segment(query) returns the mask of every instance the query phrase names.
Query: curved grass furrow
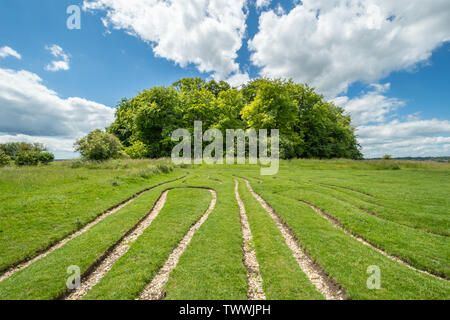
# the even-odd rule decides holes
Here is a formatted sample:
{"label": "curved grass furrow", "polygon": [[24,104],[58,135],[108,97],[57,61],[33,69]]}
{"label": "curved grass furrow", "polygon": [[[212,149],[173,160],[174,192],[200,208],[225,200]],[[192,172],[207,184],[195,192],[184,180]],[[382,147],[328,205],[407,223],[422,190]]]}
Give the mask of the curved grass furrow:
{"label": "curved grass furrow", "polygon": [[[300,244],[306,249],[308,254],[323,268],[325,272],[343,287],[347,294],[347,299],[432,299],[450,299],[450,286],[448,282],[423,273],[417,272],[391,260],[380,253],[366,246],[334,226],[328,221],[324,219],[308,206],[292,198],[273,194],[270,187],[254,185],[255,191],[259,194],[273,207],[287,225],[291,227]],[[367,288],[367,282],[370,275],[366,272],[370,266],[377,266],[381,271],[381,289],[374,290]]]}
{"label": "curved grass furrow", "polygon": [[184,237],[178,245],[172,252],[169,257],[166,261],[164,265],[150,283],[139,296],[139,300],[158,300],[164,298],[164,293],[163,289],[169,278],[170,274],[177,265],[180,257],[184,252],[195,234],[198,230],[208,218],[212,211],[214,210],[217,198],[215,190],[210,189],[211,194],[212,198],[211,202],[207,210],[201,218],[191,227],[189,231]]}
{"label": "curved grass furrow", "polygon": [[318,191],[334,197],[340,201],[345,202],[353,206],[362,211],[382,219],[396,223],[400,225],[404,226],[439,236],[449,236],[449,233],[442,228],[441,224],[439,224],[436,217],[429,217],[422,214],[409,212],[408,214],[400,212],[397,210],[371,202],[366,201],[354,195],[350,195],[339,190],[329,187],[319,187],[319,185],[312,184],[312,188]]}
{"label": "curved grass furrow", "polygon": [[385,252],[381,249],[373,245],[363,238],[361,236],[352,234],[350,231],[343,227],[339,220],[334,217],[328,213],[322,210],[313,204],[303,200],[298,200],[307,205],[312,208],[312,209],[331,223],[337,228],[341,229],[343,231],[360,242],[378,252],[390,259],[407,267],[413,270],[427,274],[431,276],[436,277],[436,276],[432,274],[422,270],[417,269],[404,261],[396,257],[391,256]]}
{"label": "curved grass furrow", "polygon": [[295,235],[291,228],[286,224],[284,222],[272,207],[259,195],[252,189],[250,182],[246,179],[247,186],[250,192],[253,196],[260,204],[269,215],[280,231],[285,239],[286,243],[290,249],[299,266],[308,278],[314,285],[319,292],[328,300],[343,300],[347,297],[345,293],[337,282],[328,276],[324,271],[321,266],[314,262],[305,252],[295,237]]}
{"label": "curved grass furrow", "polygon": [[307,201],[316,205],[325,211],[331,214],[339,220],[342,225],[354,235],[358,235],[366,240],[374,246],[381,249],[391,256],[395,256],[410,265],[416,268],[447,279],[450,272],[450,253],[448,249],[450,245],[450,239],[447,237],[429,233],[370,215],[364,212],[350,204],[341,201],[337,201],[330,192],[320,192],[321,189],[310,184],[304,184],[282,183],[268,180],[263,187],[271,192],[294,199]]}
{"label": "curved grass furrow", "polygon": [[210,203],[211,197],[208,190],[196,189],[177,188],[169,191],[165,206],[153,222],[135,242],[130,245],[130,249],[113,265],[111,270],[82,298],[88,300],[131,300],[136,299],[162,268],[169,256],[192,226],[204,214]]}
{"label": "curved grass furrow", "polygon": [[253,235],[253,241],[263,280],[263,288],[268,300],[321,300],[325,298],[315,287],[302,270],[294,257],[292,252],[277,225],[256,199],[255,200],[245,185],[241,183],[239,190],[241,197],[244,202],[249,222]]}
{"label": "curved grass furrow", "polygon": [[[187,249],[181,257],[177,266],[173,271],[165,287],[166,299],[173,300],[183,299],[192,300],[247,300],[247,291],[246,270],[243,264],[242,245],[242,237],[238,205],[234,196],[234,180],[230,177],[217,175],[224,183],[215,186],[217,194],[217,201],[215,210],[194,236]],[[208,186],[205,181],[199,180],[196,185]]]}
{"label": "curved grass furrow", "polygon": [[354,193],[355,193],[369,197],[373,199],[375,199],[377,198],[373,195],[366,192],[360,191],[353,188],[348,187],[344,186],[333,185],[322,183],[319,184],[325,186],[329,187],[338,188],[348,190]]}
{"label": "curved grass furrow", "polygon": [[253,237],[248,220],[246,212],[245,206],[240,196],[239,191],[239,183],[236,179],[235,184],[235,194],[239,207],[241,223],[241,227],[243,236],[243,252],[244,256],[243,261],[245,266],[247,270],[247,276],[248,288],[247,295],[249,300],[266,300],[266,296],[263,289],[263,280],[261,276],[259,265],[253,245]]}
{"label": "curved grass furrow", "polygon": [[131,244],[137,240],[142,234],[152,223],[157,217],[161,210],[164,206],[167,198],[168,190],[165,190],[161,195],[154,205],[147,216],[146,216],[123,237],[114,247],[105,254],[91,270],[89,274],[85,274],[80,287],[71,291],[65,300],[76,300],[80,299],[99,282],[115,263],[118,260],[129,250]]}
{"label": "curved grass furrow", "polygon": [[12,168],[0,170],[0,274],[11,270],[45,252],[63,239],[75,233],[85,226],[116,205],[127,200],[135,194],[152,185],[181,176],[180,170],[169,174],[153,175],[150,179],[141,177],[136,171],[121,169],[114,170],[72,169],[59,164],[46,167],[27,168]]}
{"label": "curved grass furrow", "polygon": [[58,242],[54,244],[49,246],[47,249],[37,252],[34,257],[30,259],[26,259],[20,262],[15,263],[13,267],[4,273],[0,277],[0,282],[8,278],[14,274],[22,270],[56,250],[71,240],[79,236],[84,233],[103,220],[109,216],[114,214],[150,190],[163,185],[183,179],[185,177],[181,177],[173,180],[163,182],[142,190],[126,200],[116,205],[115,205],[96,217],[93,221],[90,222],[85,225],[79,230],[62,239]]}
{"label": "curved grass furrow", "polygon": [[304,201],[315,204],[319,208],[336,218],[343,227],[351,233],[364,239],[372,245],[384,251],[390,256],[396,257],[415,268],[448,279],[450,275],[450,253],[448,249],[450,245],[450,238],[427,233],[422,231],[407,227],[369,215],[347,204],[336,201],[326,195],[303,190],[284,192],[280,195],[290,198]]}
{"label": "curved grass furrow", "polygon": [[154,188],[114,214],[107,217],[85,232],[43,258],[11,276],[0,283],[0,300],[45,300],[58,298],[67,292],[66,281],[70,275],[66,272],[71,265],[79,267],[82,275],[88,274],[93,266],[104,257],[105,253],[109,251],[144,217],[148,214],[149,204],[154,204],[164,189],[177,186],[178,182],[173,182],[166,185]]}

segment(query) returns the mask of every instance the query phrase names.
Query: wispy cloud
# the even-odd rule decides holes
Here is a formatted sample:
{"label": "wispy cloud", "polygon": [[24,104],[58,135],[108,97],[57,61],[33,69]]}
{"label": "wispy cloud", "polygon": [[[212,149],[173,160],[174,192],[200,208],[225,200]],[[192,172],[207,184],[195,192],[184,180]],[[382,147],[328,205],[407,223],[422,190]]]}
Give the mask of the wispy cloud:
{"label": "wispy cloud", "polygon": [[65,53],[63,49],[59,46],[54,44],[54,45],[44,47],[51,53],[52,57],[53,56],[59,60],[57,60],[53,61],[45,67],[45,70],[53,72],[63,70],[65,71],[70,69],[70,60],[69,55]]}
{"label": "wispy cloud", "polygon": [[446,120],[433,119],[429,120],[421,119],[419,113],[414,113],[400,118],[394,113],[398,108],[407,106],[405,102],[396,98],[391,98],[384,95],[390,90],[390,83],[384,84],[373,84],[369,86],[372,90],[353,98],[342,96],[331,101],[345,109],[352,117],[353,122],[357,127],[358,142],[363,146],[363,152],[366,157],[380,157],[387,153],[398,157],[407,156],[448,156],[450,149],[450,121]]}
{"label": "wispy cloud", "polygon": [[0,58],[5,58],[9,56],[16,57],[14,58],[20,59],[22,58],[20,54],[18,52],[11,48],[7,46],[5,46],[0,48]]}

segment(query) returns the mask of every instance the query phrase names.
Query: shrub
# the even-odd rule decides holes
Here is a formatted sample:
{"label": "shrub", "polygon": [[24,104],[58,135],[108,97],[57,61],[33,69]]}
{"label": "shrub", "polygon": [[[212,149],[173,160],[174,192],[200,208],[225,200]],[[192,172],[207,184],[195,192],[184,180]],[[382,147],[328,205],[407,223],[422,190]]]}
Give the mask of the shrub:
{"label": "shrub", "polygon": [[158,164],[157,167],[158,170],[163,173],[168,173],[173,171],[173,167],[171,166],[169,166],[165,164]]}
{"label": "shrub", "polygon": [[383,160],[391,160],[392,158],[392,156],[388,154],[387,154],[383,156]]}
{"label": "shrub", "polygon": [[115,159],[119,158],[123,156],[123,147],[121,143],[117,137],[111,134],[105,132],[101,130],[97,129],[88,134],[86,137],[77,141],[74,146],[75,147],[75,151],[79,151],[83,157],[88,160],[104,161],[110,159]]}
{"label": "shrub", "polygon": [[0,150],[0,167],[2,167],[6,166],[10,164],[11,159],[10,157],[6,155],[4,151]]}
{"label": "shrub", "polygon": [[143,178],[144,179],[148,179],[155,173],[149,168],[145,168],[147,169],[141,169],[139,172],[139,176]]}
{"label": "shrub", "polygon": [[21,166],[34,166],[38,165],[39,161],[39,153],[35,151],[31,151],[27,150],[28,151],[23,151],[19,152],[15,159],[15,161],[16,165]]}
{"label": "shrub", "polygon": [[125,152],[130,158],[135,159],[143,159],[147,157],[148,153],[147,147],[144,143],[140,141],[136,141],[129,147],[125,149]]}
{"label": "shrub", "polygon": [[83,166],[83,161],[79,159],[77,160],[75,160],[70,164],[71,168],[75,169],[80,168]]}
{"label": "shrub", "polygon": [[48,165],[50,163],[54,161],[55,157],[52,153],[46,152],[41,152],[43,153],[38,153],[37,157],[38,157],[39,162],[44,165]]}
{"label": "shrub", "polygon": [[5,154],[11,158],[13,158],[17,157],[19,153],[26,151],[33,151],[38,153],[42,152],[47,151],[47,149],[43,144],[39,143],[14,142],[12,142],[8,143],[0,144],[0,150],[2,150]]}

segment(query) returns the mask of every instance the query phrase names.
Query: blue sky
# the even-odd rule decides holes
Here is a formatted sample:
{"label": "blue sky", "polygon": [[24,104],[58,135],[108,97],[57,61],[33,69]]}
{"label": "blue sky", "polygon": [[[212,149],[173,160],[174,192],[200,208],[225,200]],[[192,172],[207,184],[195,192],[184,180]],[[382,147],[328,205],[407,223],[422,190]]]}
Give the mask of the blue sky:
{"label": "blue sky", "polygon": [[[450,155],[450,42],[450,2],[438,0],[415,3],[404,10],[403,0],[392,3],[386,0],[355,1],[351,6],[345,1],[303,1],[235,0],[229,1],[185,0],[162,4],[156,0],[127,1],[123,0],[54,1],[3,0],[0,5],[0,108],[5,116],[0,121],[0,142],[24,140],[45,142],[58,158],[73,157],[72,147],[73,141],[94,128],[107,126],[112,120],[114,107],[121,98],[134,96],[141,90],[155,86],[168,85],[183,77],[227,80],[236,85],[260,76],[292,78],[297,81],[310,83],[329,100],[345,108],[353,117],[366,157],[376,157],[388,153],[398,156],[436,156]],[[66,8],[71,5],[79,5],[81,9],[81,30],[68,30]],[[57,69],[48,68],[52,61],[61,63]]]}

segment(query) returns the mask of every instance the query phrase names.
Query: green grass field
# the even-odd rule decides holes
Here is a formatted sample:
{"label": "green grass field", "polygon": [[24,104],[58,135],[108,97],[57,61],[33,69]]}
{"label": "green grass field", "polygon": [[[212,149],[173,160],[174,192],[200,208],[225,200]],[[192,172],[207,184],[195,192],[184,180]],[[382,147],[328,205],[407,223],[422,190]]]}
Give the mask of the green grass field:
{"label": "green grass field", "polygon": [[[450,299],[450,165],[446,163],[395,161],[304,160],[282,161],[278,175],[261,177],[259,167],[247,165],[185,166],[172,168],[168,159],[151,161],[116,161],[83,165],[70,161],[58,162],[46,167],[0,168],[0,299],[64,299],[71,293],[66,284],[69,266],[79,266],[82,282],[92,277],[121,245],[127,245],[128,251],[120,254],[82,299],[136,299],[158,274],[163,271],[171,254],[176,253],[182,240],[202,217],[211,201],[210,189],[215,191],[217,198],[214,208],[179,253],[177,262],[170,271],[162,289],[164,299],[246,299],[254,284],[248,280],[249,268],[244,262],[243,239],[239,209],[235,196],[235,181],[239,183],[238,193],[243,201],[252,236],[250,246],[254,251],[260,276],[265,297],[271,300],[324,299],[327,285],[333,283],[330,290],[338,290],[347,299]],[[135,241],[123,244],[125,237],[141,227],[161,194],[167,190],[167,199],[156,217]],[[373,265],[380,269],[380,288],[370,288],[367,284]],[[297,249],[307,256],[305,264],[295,259],[293,248],[280,228],[290,233]],[[257,195],[263,199],[282,223],[280,227],[247,187],[246,180]],[[312,281],[309,259],[320,274],[319,281]],[[114,211],[108,211],[125,202]]]}

